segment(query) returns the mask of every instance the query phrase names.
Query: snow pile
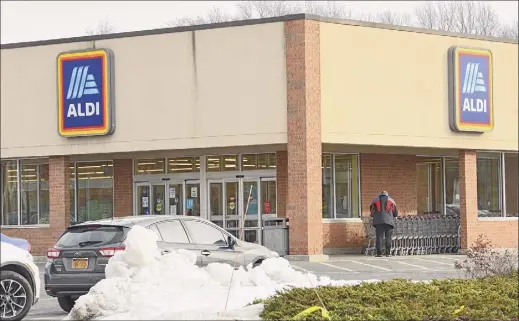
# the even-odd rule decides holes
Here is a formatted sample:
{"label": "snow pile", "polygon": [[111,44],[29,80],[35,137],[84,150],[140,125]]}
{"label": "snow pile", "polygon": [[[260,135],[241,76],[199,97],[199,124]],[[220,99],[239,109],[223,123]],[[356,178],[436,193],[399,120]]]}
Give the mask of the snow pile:
{"label": "snow pile", "polygon": [[[327,277],[319,278],[312,274],[304,274],[293,269],[287,260],[280,258],[267,259],[257,268],[248,267],[246,271],[242,266],[233,272],[233,267],[227,264],[213,263],[202,269],[195,265],[196,255],[188,251],[180,250],[161,256],[156,244],[156,233],[136,225],[128,234],[125,251],[117,253],[109,262],[106,268],[106,278],[94,286],[89,293],[79,298],[68,317],[72,320],[104,319],[117,320],[143,319],[152,320],[166,319],[173,320],[242,319],[259,319],[259,314],[262,310],[262,305],[246,306],[256,299],[262,299],[274,295],[276,291],[290,287],[308,287],[324,285],[345,285],[358,284],[360,281],[333,281]],[[226,301],[229,294],[227,308]]]}

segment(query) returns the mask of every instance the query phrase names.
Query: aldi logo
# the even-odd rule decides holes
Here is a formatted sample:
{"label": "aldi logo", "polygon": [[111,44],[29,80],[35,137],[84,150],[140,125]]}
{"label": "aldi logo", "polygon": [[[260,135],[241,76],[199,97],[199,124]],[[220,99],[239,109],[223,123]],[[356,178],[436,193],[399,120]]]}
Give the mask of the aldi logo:
{"label": "aldi logo", "polygon": [[454,131],[477,132],[484,132],[492,130],[494,125],[493,113],[492,60],[492,55],[489,50],[457,47],[451,47],[448,52],[449,60],[449,120],[450,128]]}
{"label": "aldi logo", "polygon": [[96,49],[83,51],[65,52],[58,55],[57,62],[58,108],[58,130],[60,135],[66,137],[89,136],[109,135],[113,133],[115,128],[114,117],[113,80],[113,53],[107,49]]}

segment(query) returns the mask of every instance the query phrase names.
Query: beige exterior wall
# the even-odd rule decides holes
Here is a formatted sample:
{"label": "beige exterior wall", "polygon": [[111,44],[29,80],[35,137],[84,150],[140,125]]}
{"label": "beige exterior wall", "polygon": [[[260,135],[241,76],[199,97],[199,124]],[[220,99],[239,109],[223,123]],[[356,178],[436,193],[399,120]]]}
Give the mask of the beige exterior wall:
{"label": "beige exterior wall", "polygon": [[[518,115],[518,44],[494,42],[428,34],[321,22],[320,34],[321,47],[322,125],[322,143],[449,148],[472,149],[517,150]],[[485,134],[458,133],[450,131],[448,119],[448,85],[447,60],[448,48],[453,45],[485,48],[493,51],[494,75],[494,111],[495,123],[494,130]]]}
{"label": "beige exterior wall", "polygon": [[109,48],[114,52],[115,62],[116,130],[112,136],[68,139],[60,137],[57,129],[56,56],[63,51],[91,48],[92,42],[84,42],[1,50],[1,158],[36,156],[108,153],[269,144],[287,143],[285,43],[283,22],[265,24],[95,41],[96,48]]}

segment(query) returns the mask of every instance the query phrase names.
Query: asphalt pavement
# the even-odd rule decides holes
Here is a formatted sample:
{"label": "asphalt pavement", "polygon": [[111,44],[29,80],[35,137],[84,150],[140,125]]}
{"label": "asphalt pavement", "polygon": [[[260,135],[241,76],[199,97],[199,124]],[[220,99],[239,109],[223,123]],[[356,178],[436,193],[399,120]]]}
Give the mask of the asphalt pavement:
{"label": "asphalt pavement", "polygon": [[376,258],[371,256],[357,255],[331,256],[329,260],[321,263],[299,262],[291,262],[294,268],[320,276],[326,276],[336,280],[366,280],[370,279],[385,280],[396,278],[401,278],[415,280],[426,280],[464,277],[455,269],[454,264],[456,260],[463,260],[466,256],[458,255],[442,254],[444,255],[431,255],[401,256]]}
{"label": "asphalt pavement", "polygon": [[59,305],[56,298],[51,297],[46,294],[44,287],[44,270],[45,264],[38,263],[37,266],[39,267],[41,284],[40,295],[40,299],[38,303],[32,307],[29,313],[24,320],[60,320],[64,319],[68,314],[62,310]]}
{"label": "asphalt pavement", "polygon": [[[336,280],[367,280],[371,279],[384,280],[395,278],[402,278],[416,280],[426,280],[450,278],[458,278],[462,277],[458,271],[453,267],[456,260],[462,260],[466,257],[459,255],[441,254],[441,255],[399,256],[387,258],[377,258],[369,256],[357,255],[331,256],[330,260],[321,263],[307,262],[290,262],[295,269],[305,272],[309,272],[321,276],[326,276]],[[38,264],[40,271],[41,285],[40,300],[30,311],[25,320],[62,320],[68,314],[61,310],[56,298],[47,296],[44,289],[43,276],[44,264]]]}

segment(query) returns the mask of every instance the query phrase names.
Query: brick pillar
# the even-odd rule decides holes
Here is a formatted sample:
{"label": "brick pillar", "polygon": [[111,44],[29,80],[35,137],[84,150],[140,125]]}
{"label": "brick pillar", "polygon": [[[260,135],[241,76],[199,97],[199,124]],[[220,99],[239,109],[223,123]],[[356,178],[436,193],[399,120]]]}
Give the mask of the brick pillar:
{"label": "brick pillar", "polygon": [[477,171],[476,152],[467,150],[459,150],[459,176],[460,198],[460,203],[461,245],[461,249],[466,249],[470,246],[474,236],[471,233],[477,223]]}
{"label": "brick pillar", "polygon": [[297,20],[285,22],[287,97],[287,124],[288,190],[287,215],[290,221],[290,255],[312,256],[317,257],[321,256],[323,252],[322,211],[322,190],[321,153],[322,149],[321,134],[321,114],[320,49],[319,22],[304,20]]}
{"label": "brick pillar", "polygon": [[114,217],[130,216],[133,215],[133,172],[132,159],[116,159],[114,162]]}
{"label": "brick pillar", "polygon": [[70,179],[69,158],[65,156],[49,157],[49,197],[50,215],[49,220],[53,242],[57,241],[57,240],[66,228],[70,226]]}
{"label": "brick pillar", "polygon": [[518,165],[518,154],[506,153],[505,156],[505,175],[506,177],[505,182],[506,206],[507,216],[512,216],[517,215],[518,211]]}
{"label": "brick pillar", "polygon": [[277,216],[284,218],[286,217],[286,210],[288,195],[288,168],[287,151],[276,151],[276,189],[277,211]]}

